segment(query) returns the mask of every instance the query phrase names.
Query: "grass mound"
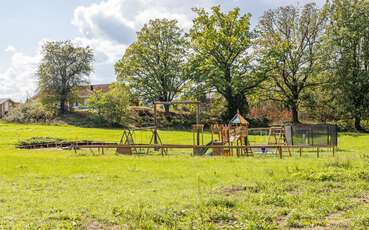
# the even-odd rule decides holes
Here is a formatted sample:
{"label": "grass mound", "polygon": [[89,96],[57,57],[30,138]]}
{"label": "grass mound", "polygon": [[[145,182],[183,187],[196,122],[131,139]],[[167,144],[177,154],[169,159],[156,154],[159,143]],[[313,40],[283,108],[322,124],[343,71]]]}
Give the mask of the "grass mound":
{"label": "grass mound", "polygon": [[23,149],[31,149],[44,148],[65,147],[82,145],[101,144],[112,144],[110,143],[98,142],[90,140],[81,140],[75,141],[66,139],[49,137],[31,137],[31,138],[24,140],[19,141],[16,145],[16,148]]}

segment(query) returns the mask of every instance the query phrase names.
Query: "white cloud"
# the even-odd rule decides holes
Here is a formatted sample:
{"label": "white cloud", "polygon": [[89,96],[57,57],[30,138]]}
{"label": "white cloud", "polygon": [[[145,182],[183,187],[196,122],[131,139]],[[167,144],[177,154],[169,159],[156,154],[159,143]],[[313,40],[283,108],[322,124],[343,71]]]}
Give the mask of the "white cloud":
{"label": "white cloud", "polygon": [[16,52],[16,50],[14,46],[9,45],[4,51],[8,53],[12,53]]}
{"label": "white cloud", "polygon": [[36,71],[37,65],[40,59],[40,55],[38,51],[35,55],[29,56],[15,50],[15,49],[11,49],[6,52],[13,52],[10,65],[4,72],[0,72],[0,97],[10,97],[16,100],[23,100],[28,97],[33,95],[36,89],[37,83],[37,79],[35,75]]}
{"label": "white cloud", "polygon": [[118,59],[122,57],[124,51],[127,47],[127,45],[118,43],[110,40],[96,39],[90,39],[83,37],[78,37],[74,39],[73,38],[73,42],[78,45],[91,47],[94,51],[94,52],[96,63],[105,64],[110,64],[115,63]]}
{"label": "white cloud", "polygon": [[176,19],[181,27],[185,29],[189,29],[192,23],[192,19],[194,15],[191,8],[196,7],[202,7],[209,8],[211,5],[211,1],[203,0],[187,0],[183,1],[161,0],[108,0],[100,3],[87,6],[80,6],[75,10],[72,22],[86,38],[95,38],[112,40],[120,43],[127,44],[131,43],[134,40],[135,34],[141,27],[151,19],[161,18]]}

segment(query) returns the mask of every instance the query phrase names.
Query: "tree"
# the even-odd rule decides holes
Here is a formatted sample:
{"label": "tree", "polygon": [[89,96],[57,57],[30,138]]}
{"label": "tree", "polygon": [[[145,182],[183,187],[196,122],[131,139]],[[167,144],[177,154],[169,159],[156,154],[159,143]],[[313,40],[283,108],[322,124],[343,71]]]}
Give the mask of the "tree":
{"label": "tree", "polygon": [[320,10],[312,3],[305,5],[301,10],[294,6],[281,7],[275,10],[267,10],[261,18],[257,27],[258,36],[256,48],[263,66],[270,70],[268,74],[270,78],[266,85],[270,97],[274,100],[280,101],[290,109],[293,123],[299,123],[299,106],[302,100],[302,96],[308,88],[319,86],[319,72],[323,69],[320,61],[321,57],[322,36],[325,26],[326,18],[324,10]]}
{"label": "tree", "polygon": [[[147,102],[152,102],[156,100],[167,101],[172,101],[181,91],[187,80],[184,67],[186,62],[187,45],[182,31],[177,25],[177,21],[164,19],[161,20],[158,19],[149,21],[149,23],[144,25],[140,32],[138,32],[136,41],[128,47],[122,59],[116,63],[115,68],[118,80],[124,82],[128,82],[133,92],[141,96]],[[169,104],[165,108],[166,112],[169,112]]]}
{"label": "tree", "polygon": [[250,14],[240,15],[240,9],[236,8],[226,13],[222,13],[219,5],[212,8],[211,13],[206,12],[204,9],[194,9],[198,16],[194,19],[192,28],[190,31],[190,35],[193,51],[191,59],[192,73],[192,78],[205,87],[213,88],[224,97],[227,103],[227,110],[223,116],[225,120],[230,119],[239,110],[244,116],[249,112],[249,108],[246,94],[250,93],[264,79],[262,75],[256,73],[255,69],[252,63],[252,57],[250,53],[251,40],[252,36],[250,32]]}
{"label": "tree", "polygon": [[80,86],[89,82],[87,77],[92,71],[93,52],[91,48],[75,46],[71,41],[62,41],[60,42],[46,42],[42,48],[42,59],[38,69],[38,75],[40,95],[43,97],[43,101],[47,104],[57,105],[60,114],[64,114],[67,110],[67,104],[73,97],[76,89]]}
{"label": "tree", "polygon": [[129,111],[129,99],[130,101],[129,93],[125,85],[120,83],[114,83],[109,87],[109,91],[105,93],[98,91],[93,94],[89,100],[89,104],[93,111],[97,113],[98,118],[102,121],[110,123],[110,125],[124,125],[129,117],[130,112]]}
{"label": "tree", "polygon": [[336,99],[340,104],[345,112],[353,117],[355,122],[355,127],[359,132],[364,130],[361,124],[361,120],[366,117],[369,111],[369,2],[366,0],[333,0],[329,5],[331,10],[330,19],[330,25],[328,29],[326,38],[327,44],[326,50],[328,55],[327,62],[333,76],[332,92]]}

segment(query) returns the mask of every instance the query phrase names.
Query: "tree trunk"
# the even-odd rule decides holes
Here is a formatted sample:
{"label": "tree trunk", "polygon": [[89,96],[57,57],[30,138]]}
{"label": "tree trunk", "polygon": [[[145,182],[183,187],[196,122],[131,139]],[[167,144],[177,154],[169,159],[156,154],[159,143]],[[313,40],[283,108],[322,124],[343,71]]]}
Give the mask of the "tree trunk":
{"label": "tree trunk", "polygon": [[248,114],[249,110],[249,106],[245,96],[243,93],[236,92],[234,91],[234,87],[230,84],[232,80],[231,72],[231,68],[230,66],[226,67],[224,78],[229,84],[226,86],[226,90],[223,94],[227,102],[227,110],[223,115],[223,121],[228,122],[237,112],[241,112],[239,113],[244,116]]}
{"label": "tree trunk", "polygon": [[238,112],[240,112],[241,115],[245,116],[247,115],[249,111],[249,107],[248,102],[245,96],[241,94],[237,94],[239,95],[229,95],[226,97],[225,98],[227,102],[227,109],[223,115],[223,120],[226,122],[233,118],[234,115]]}
{"label": "tree trunk", "polygon": [[164,114],[167,120],[170,121],[171,121],[170,106],[169,104],[164,104],[164,112],[165,110]]}
{"label": "tree trunk", "polygon": [[60,100],[60,108],[59,113],[61,114],[65,114],[66,110],[65,104],[65,100],[66,99],[62,98]]}
{"label": "tree trunk", "polygon": [[168,104],[164,104],[164,109],[166,114],[169,114],[170,112],[170,105]]}
{"label": "tree trunk", "polygon": [[59,112],[61,115],[66,113],[66,105],[67,97],[68,93],[67,93],[65,80],[66,79],[62,78],[62,88],[60,92],[60,110]]}
{"label": "tree trunk", "polygon": [[364,131],[364,129],[361,125],[361,116],[357,114],[356,116],[355,114],[354,121],[355,129],[360,132]]}
{"label": "tree trunk", "polygon": [[298,107],[296,103],[292,103],[291,106],[292,122],[293,123],[300,123],[299,118]]}

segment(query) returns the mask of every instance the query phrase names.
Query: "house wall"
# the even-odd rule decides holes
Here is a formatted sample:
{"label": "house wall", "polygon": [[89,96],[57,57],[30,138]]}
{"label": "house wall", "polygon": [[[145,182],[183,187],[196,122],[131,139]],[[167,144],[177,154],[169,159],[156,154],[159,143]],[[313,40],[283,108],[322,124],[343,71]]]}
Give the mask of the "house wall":
{"label": "house wall", "polygon": [[73,108],[76,109],[84,108],[84,107],[88,106],[88,101],[89,97],[79,97],[73,104]]}
{"label": "house wall", "polygon": [[10,111],[13,106],[13,103],[9,101],[6,101],[2,104],[0,104],[0,117],[2,117],[7,113]]}
{"label": "house wall", "polygon": [[10,104],[9,106],[9,101],[6,101],[4,104],[4,112],[8,112],[9,110]]}

